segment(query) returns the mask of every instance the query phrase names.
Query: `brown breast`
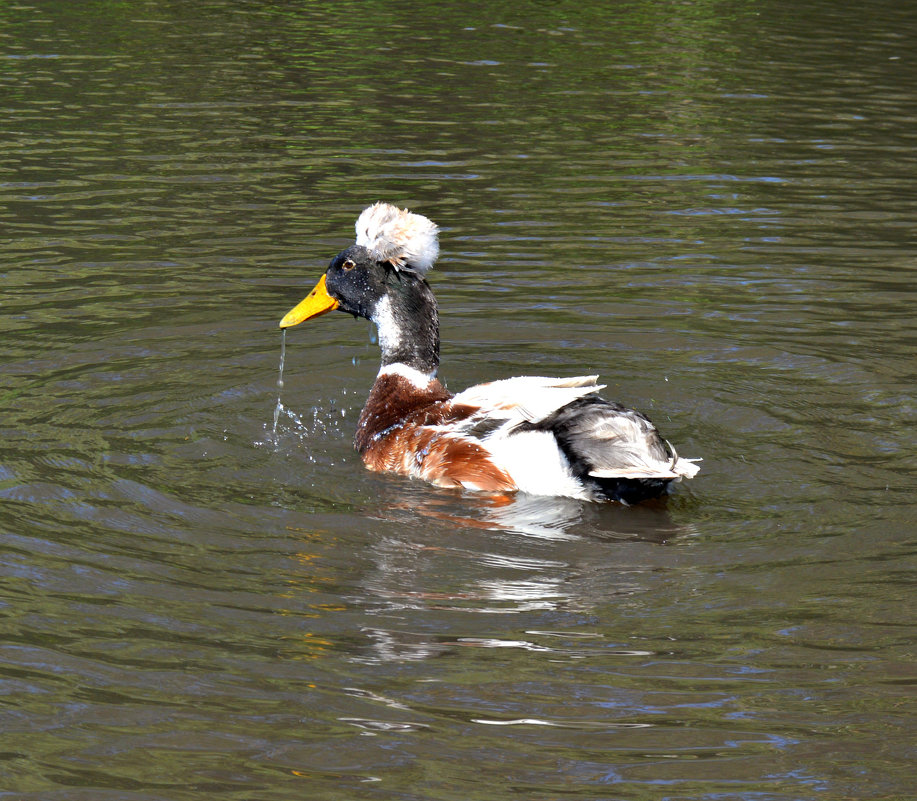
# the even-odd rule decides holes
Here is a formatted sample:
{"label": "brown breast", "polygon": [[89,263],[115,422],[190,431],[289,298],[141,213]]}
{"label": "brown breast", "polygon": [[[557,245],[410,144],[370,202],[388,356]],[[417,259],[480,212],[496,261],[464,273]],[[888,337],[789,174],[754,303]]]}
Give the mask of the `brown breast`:
{"label": "brown breast", "polygon": [[470,417],[478,409],[465,405],[456,405],[451,402],[452,395],[434,378],[423,390],[399,375],[384,375],[377,378],[359,420],[354,444],[368,469],[415,476],[444,487],[464,486],[486,491],[514,491],[516,487],[510,476],[493,464],[487,451],[471,439],[450,433],[447,426]]}

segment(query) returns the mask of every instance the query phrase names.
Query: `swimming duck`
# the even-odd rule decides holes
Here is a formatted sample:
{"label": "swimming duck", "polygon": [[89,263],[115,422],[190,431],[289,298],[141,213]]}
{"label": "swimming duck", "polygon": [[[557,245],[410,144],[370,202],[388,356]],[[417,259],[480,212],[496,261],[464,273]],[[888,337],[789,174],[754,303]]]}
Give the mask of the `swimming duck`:
{"label": "swimming duck", "polygon": [[284,316],[279,325],[283,330],[336,309],[371,320],[377,325],[382,364],[356,426],[355,446],[367,468],[421,478],[438,486],[493,492],[521,491],[532,494],[633,503],[665,494],[672,483],[695,476],[699,468],[690,459],[680,458],[645,415],[600,397],[597,376],[562,378],[526,376],[483,383],[453,395],[436,377],[439,364],[439,326],[436,300],[425,277],[439,254],[438,227],[426,217],[383,202],[364,209],[356,223],[356,243],[336,255],[309,295]]}

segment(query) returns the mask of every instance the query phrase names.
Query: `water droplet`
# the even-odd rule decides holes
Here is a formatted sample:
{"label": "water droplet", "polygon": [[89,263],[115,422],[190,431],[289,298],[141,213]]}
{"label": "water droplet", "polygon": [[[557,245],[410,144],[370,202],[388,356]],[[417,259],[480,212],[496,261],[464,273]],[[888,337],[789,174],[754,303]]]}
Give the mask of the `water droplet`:
{"label": "water droplet", "polygon": [[282,330],[281,350],[278,381],[277,380],[278,393],[276,405],[274,410],[272,434],[276,444],[277,429],[279,417],[283,407],[281,401],[281,391],[283,388],[283,373],[285,357],[285,349],[286,329]]}

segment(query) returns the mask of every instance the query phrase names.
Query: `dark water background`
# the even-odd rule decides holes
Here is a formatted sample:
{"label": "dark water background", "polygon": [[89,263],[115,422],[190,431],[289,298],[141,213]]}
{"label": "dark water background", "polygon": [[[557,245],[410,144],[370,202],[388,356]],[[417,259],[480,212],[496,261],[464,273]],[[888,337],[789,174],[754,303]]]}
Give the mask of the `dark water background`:
{"label": "dark water background", "polygon": [[[917,23],[906,2],[669,2],[425,4],[402,2],[48,2],[0,4],[0,799],[60,801],[451,799],[906,799],[915,796],[914,644],[917,135]],[[349,446],[354,422],[378,365],[371,326],[336,314],[289,332],[284,411],[272,436],[281,315],[309,289],[330,257],[352,240],[355,215],[378,198],[413,207],[442,226],[442,258],[430,279],[442,305],[443,377],[451,388],[514,374],[601,374],[609,396],[646,411],[684,455],[704,457],[702,473],[660,509],[520,497],[510,504],[365,472]]]}

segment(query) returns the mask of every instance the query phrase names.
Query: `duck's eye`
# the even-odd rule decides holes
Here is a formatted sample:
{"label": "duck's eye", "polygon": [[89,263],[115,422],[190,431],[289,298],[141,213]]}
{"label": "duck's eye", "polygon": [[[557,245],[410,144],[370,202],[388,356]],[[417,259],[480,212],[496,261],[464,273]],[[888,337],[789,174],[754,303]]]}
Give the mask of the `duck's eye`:
{"label": "duck's eye", "polygon": [[347,272],[353,270],[356,265],[354,261],[348,259],[342,264],[342,269]]}

